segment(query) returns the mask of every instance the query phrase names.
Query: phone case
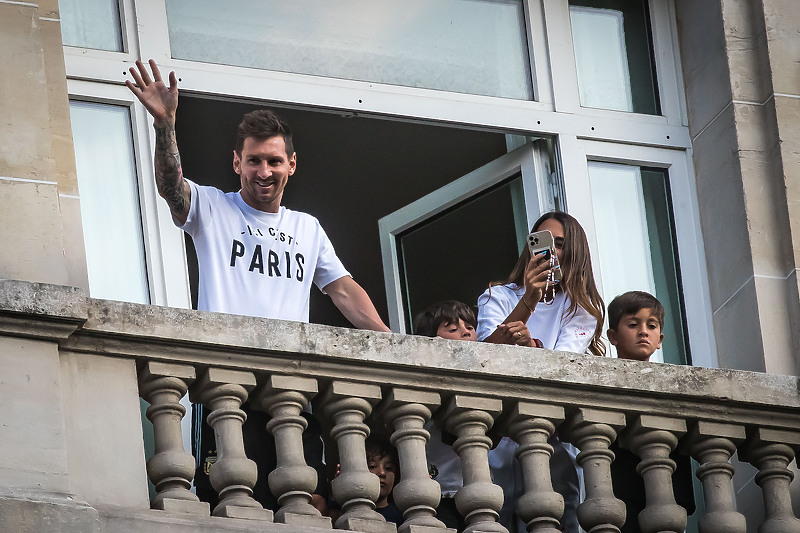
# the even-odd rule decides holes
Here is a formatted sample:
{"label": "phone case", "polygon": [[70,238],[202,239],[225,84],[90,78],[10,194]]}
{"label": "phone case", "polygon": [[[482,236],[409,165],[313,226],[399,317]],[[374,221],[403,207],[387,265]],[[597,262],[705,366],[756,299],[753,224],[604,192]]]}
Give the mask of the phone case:
{"label": "phone case", "polygon": [[[554,240],[552,234],[549,230],[544,230],[530,233],[528,237],[528,245],[532,256],[542,252],[555,255],[555,251]],[[553,272],[555,281],[560,281],[562,276],[561,275],[560,265],[556,262],[556,267]]]}
{"label": "phone case", "polygon": [[553,236],[551,232],[547,230],[533,232],[528,235],[528,244],[531,254],[534,255],[543,251],[549,251],[551,254],[555,252]]}

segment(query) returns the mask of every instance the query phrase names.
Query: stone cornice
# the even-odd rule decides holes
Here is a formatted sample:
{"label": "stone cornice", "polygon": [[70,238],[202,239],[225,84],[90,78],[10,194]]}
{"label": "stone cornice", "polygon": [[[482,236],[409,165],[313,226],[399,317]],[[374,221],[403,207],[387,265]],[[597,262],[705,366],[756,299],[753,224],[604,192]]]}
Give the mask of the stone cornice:
{"label": "stone cornice", "polygon": [[[0,304],[3,331],[10,335],[43,336],[49,325],[69,324],[75,333],[61,341],[62,349],[104,355],[252,371],[261,376],[274,373],[314,377],[325,380],[341,379],[449,393],[470,394],[570,405],[584,405],[633,413],[654,413],[716,421],[731,421],[800,430],[800,380],[796,377],[723,369],[712,369],[630,361],[563,352],[447,340],[359,330],[87,298],[81,290],[50,285],[2,282]],[[50,337],[62,339],[66,331],[63,326]]]}
{"label": "stone cornice", "polygon": [[87,320],[87,295],[84,290],[73,287],[15,280],[0,279],[0,333],[10,336],[42,339],[63,340],[76,331]]}

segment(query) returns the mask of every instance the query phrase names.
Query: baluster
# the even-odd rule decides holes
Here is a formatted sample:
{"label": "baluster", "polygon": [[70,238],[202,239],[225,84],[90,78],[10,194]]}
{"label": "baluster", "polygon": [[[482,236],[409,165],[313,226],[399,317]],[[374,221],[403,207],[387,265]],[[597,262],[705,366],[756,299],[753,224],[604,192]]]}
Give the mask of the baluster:
{"label": "baluster", "polygon": [[431,419],[431,411],[440,405],[440,397],[438,393],[397,388],[393,388],[376,411],[376,416],[381,416],[392,431],[391,442],[397,448],[400,463],[401,481],[393,488],[393,497],[395,502],[404,513],[404,523],[397,528],[400,533],[410,533],[413,526],[414,533],[424,533],[430,529],[440,533],[446,527],[435,515],[441,496],[439,484],[429,477],[425,446],[431,434],[422,427]]}
{"label": "baluster", "polygon": [[648,415],[639,415],[631,426],[621,437],[622,444],[641,458],[636,468],[637,473],[642,476],[645,485],[646,507],[639,515],[638,520],[642,533],[670,532],[681,533],[685,530],[687,522],[686,510],[676,503],[672,481],[672,475],[677,465],[669,456],[676,446],[680,436],[686,433],[686,422],[681,419]]}
{"label": "baluster", "polygon": [[800,434],[788,431],[758,428],[749,435],[748,441],[740,451],[740,457],[754,465],[759,471],[754,480],[762,488],[765,512],[765,520],[758,528],[758,533],[800,533],[800,521],[793,515],[789,486],[795,475],[787,467],[795,457],[794,447],[800,445]]}
{"label": "baluster", "polygon": [[577,457],[577,461],[583,469],[586,498],[578,507],[578,519],[581,526],[587,533],[619,533],[626,516],[625,504],[614,496],[610,470],[610,466],[615,454],[608,447],[616,439],[617,431],[625,427],[625,417],[623,413],[593,409],[580,408],[560,430],[560,435],[567,441],[572,443],[581,450]]}
{"label": "baluster", "polygon": [[146,467],[149,479],[155,486],[157,494],[151,503],[152,508],[173,512],[209,515],[209,504],[201,501],[189,490],[193,479],[195,462],[193,457],[184,451],[181,429],[181,420],[186,410],[179,402],[188,389],[188,385],[195,380],[195,371],[192,366],[154,362],[146,362],[138,368],[140,396],[151,405],[146,409],[146,415],[153,425],[155,450],[153,457],[147,462]]}
{"label": "baluster", "polygon": [[559,406],[518,401],[500,423],[507,428],[510,437],[520,445],[514,454],[521,463],[525,487],[525,492],[517,502],[517,515],[526,525],[527,531],[541,533],[557,533],[561,532],[560,521],[564,511],[564,498],[553,489],[550,470],[550,459],[553,453],[553,447],[547,442],[555,430],[556,425],[563,421],[565,417],[564,407]]}
{"label": "baluster", "polygon": [[497,522],[503,502],[503,493],[502,488],[492,483],[488,460],[488,451],[491,446],[491,439],[485,434],[493,424],[495,418],[502,410],[502,402],[498,399],[483,398],[459,395],[455,395],[437,416],[440,426],[444,423],[445,429],[457,437],[452,449],[460,456],[464,486],[456,493],[455,501],[458,511],[465,519],[467,525],[465,532],[481,531],[507,533],[507,529]]}
{"label": "baluster", "polygon": [[306,464],[303,447],[303,432],[307,427],[308,423],[301,413],[304,407],[317,393],[317,381],[312,378],[278,375],[273,375],[255,395],[255,401],[261,410],[268,412],[271,418],[266,427],[275,439],[277,467],[268,477],[270,490],[277,496],[280,508],[275,515],[275,521],[293,525],[326,528],[331,529],[331,518],[323,517],[317,509],[311,505],[312,495],[317,485],[317,473],[314,468]]}
{"label": "baluster", "polygon": [[687,438],[691,455],[701,464],[695,473],[703,485],[706,513],[700,520],[698,525],[700,533],[746,533],[746,521],[744,516],[736,511],[733,497],[734,491],[732,483],[734,468],[730,461],[737,445],[745,439],[745,428],[742,426],[704,421],[698,421],[693,425]]}
{"label": "baluster", "polygon": [[217,447],[218,459],[211,467],[209,472],[210,482],[219,495],[219,502],[213,510],[214,516],[263,520],[272,520],[272,512],[264,509],[252,496],[257,477],[257,468],[256,463],[246,457],[242,433],[242,426],[247,416],[240,408],[247,398],[248,394],[256,385],[255,375],[249,372],[212,368],[208,368],[190,389],[190,398],[195,402],[207,406],[209,410],[207,421],[214,431]]}
{"label": "baluster", "polygon": [[376,502],[379,496],[380,486],[378,477],[368,470],[366,458],[365,441],[370,431],[364,420],[381,397],[380,386],[339,381],[333,381],[320,402],[324,413],[334,423],[330,435],[337,442],[340,464],[340,474],[330,483],[334,498],[342,504],[343,515],[335,522],[335,528],[361,531],[369,533],[396,533],[396,524],[386,522],[383,516],[374,511]]}

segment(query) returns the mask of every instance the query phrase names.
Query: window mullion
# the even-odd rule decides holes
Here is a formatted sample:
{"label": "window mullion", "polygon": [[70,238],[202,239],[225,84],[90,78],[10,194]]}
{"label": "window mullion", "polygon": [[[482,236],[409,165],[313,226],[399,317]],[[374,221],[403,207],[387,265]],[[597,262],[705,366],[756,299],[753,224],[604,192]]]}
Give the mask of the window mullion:
{"label": "window mullion", "polygon": [[677,41],[677,32],[674,24],[675,18],[673,0],[649,0],[652,36],[658,85],[662,114],[672,126],[686,124],[686,112],[681,97],[683,83],[678,58]]}
{"label": "window mullion", "polygon": [[547,46],[551,71],[553,99],[555,110],[568,113],[574,113],[580,110],[577,73],[571,36],[569,9],[567,0],[543,0],[545,27]]}

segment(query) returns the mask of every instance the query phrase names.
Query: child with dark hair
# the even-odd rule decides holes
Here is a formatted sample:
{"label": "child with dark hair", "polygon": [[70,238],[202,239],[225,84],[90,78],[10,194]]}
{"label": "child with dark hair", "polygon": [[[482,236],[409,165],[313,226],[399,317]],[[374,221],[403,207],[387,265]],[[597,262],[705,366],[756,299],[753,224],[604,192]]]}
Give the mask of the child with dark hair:
{"label": "child with dark hair", "polygon": [[[640,291],[630,291],[614,298],[608,307],[609,327],[607,331],[609,342],[616,347],[618,358],[640,361],[648,361],[652,355],[661,345],[663,338],[664,308],[657,298],[646,292]],[[609,447],[616,456],[611,465],[612,482],[615,496],[626,504],[627,514],[621,533],[639,533],[638,515],[645,509],[646,502],[644,481],[636,470],[640,460],[634,453],[619,446],[618,440]],[[690,458],[673,452],[669,457],[677,464],[672,476],[672,483],[677,503],[686,509],[687,514],[693,514],[695,507]]]}
{"label": "child with dark hair", "polygon": [[460,301],[448,300],[430,306],[415,317],[414,324],[414,334],[431,337],[438,337],[455,340],[465,340],[472,341],[476,340],[476,334],[477,320],[474,313],[470,307]]}
{"label": "child with dark hair", "polygon": [[[443,437],[442,431],[430,420],[424,428],[431,434],[426,449],[431,477],[441,485],[441,499],[437,511],[437,516],[447,527],[462,532],[466,527],[466,523],[456,509],[454,496],[463,485],[461,466],[459,457],[452,448],[450,436]],[[477,317],[469,306],[459,301],[447,300],[430,306],[416,316],[414,322],[414,333],[418,335],[456,340],[476,341]]]}
{"label": "child with dark hair", "polygon": [[365,446],[368,469],[380,479],[380,491],[375,510],[385,518],[387,522],[392,522],[400,526],[403,522],[403,514],[393,501],[392,494],[394,486],[400,480],[399,460],[396,448],[385,438],[372,435],[366,439]]}
{"label": "child with dark hair", "polygon": [[613,299],[608,308],[609,328],[607,332],[609,342],[616,347],[618,358],[647,361],[660,346],[663,339],[664,308],[657,298],[646,292],[640,291],[629,291]]}
{"label": "child with dark hair", "polygon": [[[396,448],[385,437],[372,434],[365,440],[365,453],[368,470],[379,478],[379,495],[375,503],[375,511],[383,516],[387,522],[392,522],[399,526],[404,520],[402,512],[393,501],[392,492],[395,485],[400,480],[399,459]],[[331,497],[327,502],[325,515],[331,518],[334,524],[342,514],[341,504]],[[335,476],[340,474],[338,464]]]}

